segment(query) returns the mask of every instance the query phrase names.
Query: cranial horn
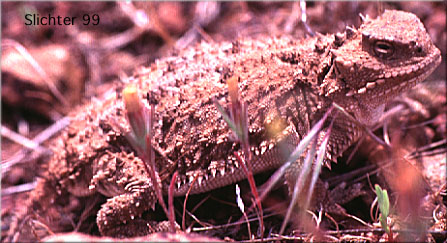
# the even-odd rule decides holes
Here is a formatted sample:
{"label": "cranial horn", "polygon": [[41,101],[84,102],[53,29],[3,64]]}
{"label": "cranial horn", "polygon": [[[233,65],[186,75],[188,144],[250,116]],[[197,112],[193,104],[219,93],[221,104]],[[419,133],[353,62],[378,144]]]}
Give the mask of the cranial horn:
{"label": "cranial horn", "polygon": [[346,38],[349,39],[350,39],[354,36],[357,31],[355,28],[348,26],[346,26],[345,30],[346,34]]}
{"label": "cranial horn", "polygon": [[362,23],[366,22],[368,20],[368,16],[367,15],[365,16],[361,13],[359,13],[359,17],[360,17]]}

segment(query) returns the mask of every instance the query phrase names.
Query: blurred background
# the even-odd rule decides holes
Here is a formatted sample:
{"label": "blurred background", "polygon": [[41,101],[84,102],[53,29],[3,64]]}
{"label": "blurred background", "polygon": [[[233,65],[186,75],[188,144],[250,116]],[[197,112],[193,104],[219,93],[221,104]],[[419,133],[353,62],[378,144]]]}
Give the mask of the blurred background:
{"label": "blurred background", "polygon": [[[1,2],[1,35],[2,39],[1,72],[2,178],[2,238],[7,230],[10,216],[14,211],[15,201],[27,198],[26,192],[33,188],[35,179],[40,173],[40,167],[49,154],[45,144],[54,133],[49,128],[57,130],[65,124],[59,123],[74,107],[86,102],[108,90],[123,78],[131,75],[139,67],[148,65],[157,58],[174,54],[180,49],[189,47],[200,41],[217,42],[234,40],[239,37],[253,37],[291,35],[297,38],[307,37],[309,33],[301,19],[303,13],[307,18],[307,25],[313,32],[328,33],[342,32],[346,26],[358,27],[360,23],[359,13],[375,17],[385,9],[399,9],[414,13],[423,21],[436,46],[442,50],[443,62],[429,79],[445,81],[446,25],[445,2],[395,2],[389,3],[367,2],[308,2],[304,11],[297,2],[74,2]],[[77,17],[74,25],[25,25],[25,14]],[[82,25],[85,14],[92,18],[87,25]],[[99,16],[99,23],[95,25],[93,14]]]}
{"label": "blurred background", "polygon": [[[85,97],[97,95],[99,86],[116,80],[123,75],[131,75],[133,70],[142,65],[147,65],[157,58],[171,54],[177,49],[188,47],[199,41],[231,41],[239,37],[290,34],[298,38],[306,36],[307,32],[300,20],[301,10],[298,2],[140,2],[133,3],[116,2],[7,2],[2,4],[2,122],[15,130],[20,119],[33,119],[29,115],[36,115],[49,121],[54,121],[62,117]],[[445,55],[446,32],[445,5],[441,2],[372,3],[368,2],[313,2],[306,5],[307,24],[314,32],[331,33],[343,31],[346,26],[359,26],[360,22],[359,14],[375,16],[384,9],[400,9],[415,13],[424,23],[435,43]],[[75,25],[25,25],[25,14],[38,14],[42,17],[47,15],[76,17]],[[89,24],[84,25],[83,17],[86,14],[90,16],[97,15],[100,20],[97,26],[92,18]],[[18,50],[19,46],[32,56],[36,63],[32,63]]]}

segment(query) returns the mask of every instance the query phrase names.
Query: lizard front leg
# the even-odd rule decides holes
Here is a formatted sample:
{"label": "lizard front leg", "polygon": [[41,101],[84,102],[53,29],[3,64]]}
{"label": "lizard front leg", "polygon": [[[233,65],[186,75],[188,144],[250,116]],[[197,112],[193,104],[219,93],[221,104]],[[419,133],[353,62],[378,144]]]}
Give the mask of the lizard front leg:
{"label": "lizard front leg", "polygon": [[97,191],[109,198],[106,203],[102,205],[97,215],[97,223],[99,230],[102,235],[122,238],[123,237],[131,237],[147,235],[156,231],[167,231],[166,224],[159,225],[155,222],[152,222],[141,218],[142,213],[150,209],[154,209],[157,199],[154,189],[152,180],[148,177],[143,167],[143,162],[132,154],[128,154],[124,152],[116,153],[108,152],[96,162],[95,175],[92,180],[91,187],[96,187]]}
{"label": "lizard front leg", "polygon": [[97,215],[97,223],[99,230],[102,235],[116,237],[128,237],[141,236],[153,233],[153,227],[155,224],[139,218],[143,212],[151,208],[153,209],[157,200],[151,181],[145,181],[137,180],[128,185],[125,193],[108,199],[106,203],[103,204]]}
{"label": "lizard front leg", "polygon": [[[347,187],[346,183],[342,183],[330,190],[327,184],[320,179],[317,179],[311,195],[310,205],[311,209],[322,208],[327,212],[342,215],[346,213],[345,209],[340,206],[366,193],[359,182],[355,184]],[[304,158],[299,158],[296,162],[292,163],[289,168],[286,169],[285,176],[285,181],[288,187],[289,193],[292,194],[295,188],[295,186],[303,166]],[[300,193],[297,201],[298,206],[304,207],[303,202],[305,202],[308,195],[312,174],[312,170],[304,180],[304,186]]]}
{"label": "lizard front leg", "polygon": [[[325,211],[338,214],[345,214],[345,210],[339,205],[348,202],[357,197],[366,194],[362,189],[361,184],[355,184],[348,187],[347,188],[346,183],[341,183],[333,189],[329,190],[328,185],[318,178],[311,194],[311,199],[310,204],[313,208],[321,206]],[[303,207],[302,202],[306,201],[309,193],[312,176],[316,166],[314,162],[317,158],[312,158],[312,164],[310,170],[307,174],[302,175],[302,172],[305,166],[305,158],[310,149],[310,144],[302,155],[287,168],[285,172],[285,181],[288,187],[290,195],[292,194],[299,181],[303,186],[299,194],[298,205]],[[349,143],[352,143],[351,138],[352,138],[351,134],[342,134],[336,131],[337,132],[332,133],[329,142],[328,149],[325,154],[324,163],[328,165],[331,161],[336,159],[341,152],[340,147],[333,143],[336,141],[341,145],[344,140],[350,140]],[[317,144],[319,147],[328,129],[324,129],[320,132]],[[299,177],[303,175],[303,179]],[[347,148],[341,148],[344,150]]]}

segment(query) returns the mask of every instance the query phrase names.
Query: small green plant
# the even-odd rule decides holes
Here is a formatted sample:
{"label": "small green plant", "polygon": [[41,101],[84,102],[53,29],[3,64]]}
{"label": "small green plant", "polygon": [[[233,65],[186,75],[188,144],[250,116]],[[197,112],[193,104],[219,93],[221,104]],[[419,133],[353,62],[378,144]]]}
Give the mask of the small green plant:
{"label": "small green plant", "polygon": [[383,189],[378,185],[376,183],[375,188],[379,206],[379,209],[381,213],[379,217],[379,221],[380,221],[382,227],[388,235],[390,240],[394,239],[393,238],[392,231],[388,224],[387,223],[387,219],[389,215],[390,209],[389,211],[390,206],[388,194],[386,189]]}
{"label": "small green plant", "polygon": [[239,90],[238,85],[239,77],[233,76],[227,80],[228,89],[231,103],[229,105],[230,115],[227,114],[222,106],[214,99],[214,103],[224,119],[232,131],[236,139],[240,144],[244,153],[244,158],[241,158],[238,153],[235,152],[235,156],[247,176],[248,181],[258,209],[261,232],[260,234],[263,238],[264,231],[263,212],[261,203],[254,179],[251,161],[252,156],[250,148],[248,133],[249,123],[248,124],[247,104],[239,99]]}
{"label": "small green plant", "polygon": [[[152,147],[152,131],[154,116],[153,112],[155,108],[152,106],[148,107],[140,100],[137,88],[133,85],[128,85],[122,92],[124,102],[126,110],[127,119],[131,128],[130,132],[125,135],[127,139],[135,150],[144,163],[145,169],[150,176],[153,182],[154,190],[157,196],[159,202],[170,221],[171,231],[175,232],[175,224],[174,220],[173,207],[170,208],[171,212],[169,212],[164,202],[161,189],[158,183],[160,179],[157,172],[155,164],[155,158]],[[169,195],[170,199],[172,203],[172,195]],[[168,192],[173,193],[172,189]],[[174,175],[173,180],[174,182],[175,177]]]}
{"label": "small green plant", "polygon": [[136,87],[132,85],[128,85],[122,92],[128,121],[131,127],[131,131],[127,135],[133,147],[142,155],[148,154],[146,141],[146,137],[150,134],[151,126],[151,119],[150,115],[151,111],[141,102],[138,96],[138,92]]}
{"label": "small green plant", "polygon": [[227,82],[229,93],[231,103],[229,105],[230,111],[230,115],[227,114],[222,106],[216,101],[214,102],[218,110],[221,114],[226,122],[229,126],[236,138],[241,144],[243,147],[244,153],[246,153],[245,156],[252,156],[249,149],[248,134],[248,121],[247,106],[244,102],[239,99],[238,81],[238,77],[232,77],[227,80]]}

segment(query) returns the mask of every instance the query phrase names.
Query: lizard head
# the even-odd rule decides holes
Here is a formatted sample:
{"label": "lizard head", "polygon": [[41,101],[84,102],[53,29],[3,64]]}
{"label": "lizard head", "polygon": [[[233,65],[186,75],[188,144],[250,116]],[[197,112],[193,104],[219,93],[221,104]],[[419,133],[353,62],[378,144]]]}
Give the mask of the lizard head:
{"label": "lizard head", "polygon": [[439,49],[433,44],[429,35],[418,17],[411,13],[392,10],[386,10],[382,15],[375,19],[365,17],[358,31],[350,28],[346,32],[346,40],[338,49],[333,50],[334,58],[334,66],[337,82],[341,82],[344,87],[345,96],[368,102],[368,106],[373,109],[379,106],[383,106],[390,99],[421,82],[431,74],[441,61],[441,55]]}

